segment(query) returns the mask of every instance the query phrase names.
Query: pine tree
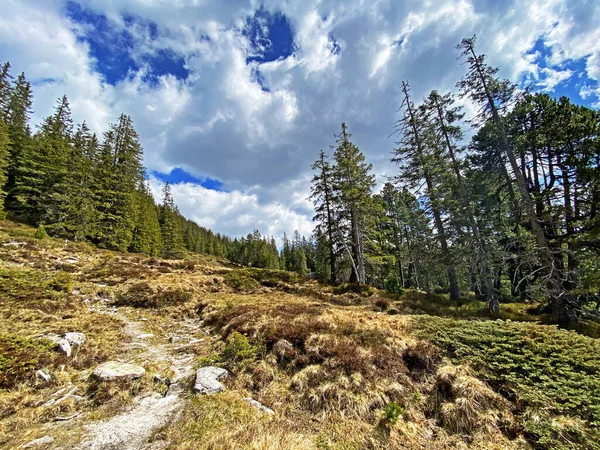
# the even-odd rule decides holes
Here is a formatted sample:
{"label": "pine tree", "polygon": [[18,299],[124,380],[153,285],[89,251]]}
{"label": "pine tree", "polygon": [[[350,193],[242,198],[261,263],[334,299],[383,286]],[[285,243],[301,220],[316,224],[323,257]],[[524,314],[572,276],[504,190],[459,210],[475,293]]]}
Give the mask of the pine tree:
{"label": "pine tree", "polygon": [[158,209],[155,203],[147,183],[142,183],[136,191],[137,215],[133,232],[133,236],[130,251],[137,253],[141,253],[153,256],[157,256],[161,253],[162,247],[162,235]]}
{"label": "pine tree", "polygon": [[12,85],[11,81],[12,77],[10,74],[10,63],[6,61],[2,66],[0,70],[0,121],[6,124],[8,121],[10,109],[9,111],[10,100],[12,95]]}
{"label": "pine tree", "polygon": [[135,219],[137,215],[136,190],[143,181],[143,168],[141,164],[142,151],[137,134],[133,126],[133,122],[129,116],[121,114],[118,124],[111,124],[105,135],[95,173],[95,190],[94,194],[98,219],[96,235],[96,240],[100,246],[121,251],[127,251],[132,242]]}
{"label": "pine tree", "polygon": [[162,239],[161,256],[168,258],[180,258],[184,251],[185,247],[183,239],[183,231],[178,219],[179,211],[173,199],[171,192],[169,183],[167,181],[163,188],[163,198],[160,210],[159,219]]}
{"label": "pine tree", "polygon": [[577,320],[568,299],[564,296],[558,279],[560,275],[553,269],[554,265],[552,254],[543,230],[538,220],[525,178],[520,169],[514,152],[511,146],[500,114],[509,107],[513,99],[515,86],[507,80],[502,80],[496,76],[499,69],[491,67],[485,63],[485,55],[476,55],[475,50],[476,37],[462,39],[457,47],[468,66],[468,72],[465,76],[457,85],[462,95],[469,98],[475,103],[483,107],[479,117],[480,121],[491,118],[498,132],[502,149],[508,160],[516,181],[523,207],[529,220],[529,224],[537,243],[541,261],[548,275],[547,280],[548,291],[553,301],[554,314],[557,320],[562,323],[569,323]]}
{"label": "pine tree", "polygon": [[347,229],[344,246],[351,248],[348,253],[351,260],[352,270],[350,278],[350,282],[366,283],[366,272],[365,268],[366,260],[366,242],[370,226],[369,211],[371,204],[371,191],[375,184],[375,177],[371,173],[372,165],[365,162],[364,154],[350,140],[351,136],[348,132],[346,124],[342,122],[341,131],[336,140],[337,146],[334,152],[335,166],[333,170],[334,188],[340,204],[340,210],[336,219],[338,223],[337,230]]}
{"label": "pine tree", "polygon": [[31,166],[34,154],[31,148],[31,133],[28,122],[31,113],[32,97],[31,86],[22,72],[18,77],[10,93],[7,110],[5,114],[7,118],[6,123],[11,144],[6,186],[7,196],[7,205],[10,209],[14,209],[25,215],[27,211],[18,211],[20,204],[27,203],[26,199],[16,200],[14,190],[19,168]]}
{"label": "pine tree", "polygon": [[330,281],[335,282],[337,277],[336,268],[336,236],[334,216],[334,206],[335,200],[333,186],[334,182],[333,177],[333,169],[329,162],[325,152],[321,149],[319,158],[312,166],[312,170],[316,172],[312,179],[310,199],[313,201],[316,213],[313,219],[317,224],[315,230],[315,236],[321,246],[326,245],[328,249],[327,258],[329,266],[328,272]]}
{"label": "pine tree", "polygon": [[399,179],[407,181],[414,186],[421,185],[421,179],[425,181],[426,192],[437,231],[437,237],[445,260],[447,275],[450,286],[450,300],[457,301],[460,297],[460,289],[453,259],[448,242],[449,238],[443,219],[443,213],[442,206],[444,194],[443,188],[437,181],[436,176],[441,162],[434,150],[436,137],[427,119],[427,110],[423,107],[416,108],[409,95],[409,86],[407,82],[402,82],[404,116],[395,125],[395,131],[402,138],[397,142],[398,146],[392,161],[401,164],[401,172]]}
{"label": "pine tree", "polygon": [[86,122],[82,122],[78,127],[74,135],[67,167],[69,179],[67,190],[69,198],[65,206],[66,217],[65,222],[65,228],[69,235],[73,236],[75,240],[82,240],[95,235],[96,219],[96,214],[94,196],[94,187],[96,183],[95,174],[95,166],[98,162],[99,144],[95,134],[91,134]]}
{"label": "pine tree", "polygon": [[4,205],[4,200],[6,195],[5,188],[7,180],[7,174],[10,142],[8,132],[8,128],[4,122],[0,119],[0,219],[4,219],[6,216]]}

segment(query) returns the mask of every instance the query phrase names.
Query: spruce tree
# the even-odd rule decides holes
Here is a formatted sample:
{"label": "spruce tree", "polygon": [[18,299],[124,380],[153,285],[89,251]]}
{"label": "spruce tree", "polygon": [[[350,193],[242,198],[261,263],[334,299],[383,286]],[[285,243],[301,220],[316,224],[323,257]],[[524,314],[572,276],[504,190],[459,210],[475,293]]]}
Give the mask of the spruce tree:
{"label": "spruce tree", "polygon": [[369,211],[371,204],[371,191],[375,184],[375,177],[371,173],[372,165],[365,162],[364,154],[350,140],[351,135],[348,131],[346,124],[342,122],[341,131],[336,140],[337,146],[334,152],[335,167],[333,171],[334,189],[340,204],[340,210],[336,220],[338,220],[338,230],[347,229],[344,245],[350,248],[349,255],[352,267],[350,282],[366,283],[366,277],[366,249],[369,229],[371,225]]}
{"label": "spruce tree", "polygon": [[99,144],[96,135],[91,133],[85,121],[84,122],[78,126],[74,136],[67,168],[70,180],[67,186],[67,190],[69,198],[65,207],[66,216],[65,227],[69,235],[73,236],[76,241],[95,236],[96,215],[94,195],[95,177],[95,166],[98,162]]}
{"label": "spruce tree", "polygon": [[460,297],[460,290],[454,262],[448,242],[449,238],[443,218],[442,199],[444,195],[442,186],[437,183],[436,175],[439,168],[440,161],[433,149],[435,136],[427,118],[427,110],[423,107],[417,108],[410,99],[408,83],[403,81],[402,86],[404,115],[395,125],[395,131],[400,137],[392,161],[402,165],[399,180],[404,180],[414,187],[421,185],[422,180],[424,180],[427,194],[442,253],[445,260],[446,269],[450,290],[450,300],[457,301]]}
{"label": "spruce tree", "polygon": [[334,206],[335,202],[333,184],[333,169],[329,162],[325,152],[321,149],[319,158],[312,166],[312,170],[316,172],[313,177],[311,187],[311,194],[310,198],[315,206],[315,215],[313,219],[317,224],[315,230],[315,236],[321,246],[326,245],[328,249],[327,256],[327,261],[329,265],[328,274],[331,282],[335,282],[337,277],[336,268],[336,234],[335,230],[336,224],[334,220]]}
{"label": "spruce tree", "polygon": [[10,63],[6,62],[1,66],[0,71],[0,121],[7,123],[9,115],[9,107],[12,94],[12,77],[10,74]]}
{"label": "spruce tree", "polygon": [[167,181],[163,188],[163,196],[159,218],[162,239],[161,252],[161,256],[168,258],[180,258],[184,251],[185,247],[183,239],[183,231],[178,218],[179,212],[172,196],[169,183]]}
{"label": "spruce tree", "polygon": [[122,114],[117,124],[111,124],[108,131],[104,135],[104,139],[95,173],[95,190],[94,194],[98,219],[96,230],[96,240],[100,246],[126,252],[131,244],[137,215],[136,190],[143,181],[143,168],[141,162],[142,150],[137,133],[129,116]]}
{"label": "spruce tree", "polygon": [[15,209],[23,215],[27,215],[27,211],[20,208],[20,205],[27,203],[27,199],[23,197],[19,200],[15,198],[16,192],[14,192],[19,169],[23,167],[27,167],[35,164],[35,154],[31,148],[31,132],[28,122],[31,114],[32,98],[31,86],[22,72],[17,78],[11,91],[6,114],[9,138],[11,142],[9,163],[7,173],[7,182],[6,186],[7,196],[7,204],[10,209]]}
{"label": "spruce tree", "polygon": [[10,142],[8,132],[8,128],[4,122],[0,119],[0,219],[4,219],[6,215],[4,204],[4,200],[6,195],[5,187],[7,180],[7,174]]}
{"label": "spruce tree", "polygon": [[158,208],[155,203],[147,183],[141,183],[139,187],[136,191],[137,215],[133,232],[133,236],[130,251],[137,253],[141,253],[153,256],[158,256],[162,250],[162,235]]}
{"label": "spruce tree", "polygon": [[503,80],[497,77],[498,68],[493,68],[485,63],[485,55],[476,55],[475,50],[476,36],[466,38],[457,46],[468,67],[468,72],[465,76],[457,85],[463,95],[482,107],[481,114],[476,118],[482,121],[490,117],[498,132],[502,149],[508,160],[517,184],[522,204],[528,218],[530,226],[537,243],[541,262],[548,274],[547,281],[548,290],[553,302],[554,315],[560,323],[569,323],[577,320],[568,298],[564,296],[560,284],[558,271],[554,270],[553,256],[548,245],[548,241],[538,220],[526,180],[518,164],[517,159],[510,144],[501,115],[510,106],[514,96],[515,86],[507,80]]}
{"label": "spruce tree", "polygon": [[37,142],[39,146],[37,150],[41,165],[42,189],[40,203],[39,221],[44,222],[51,235],[70,236],[67,228],[69,224],[69,213],[74,211],[77,198],[78,190],[73,188],[73,182],[72,175],[69,170],[69,164],[72,160],[73,134],[73,122],[71,116],[70,106],[67,97],[63,96],[59,99],[55,108],[55,113],[44,120],[37,135]]}

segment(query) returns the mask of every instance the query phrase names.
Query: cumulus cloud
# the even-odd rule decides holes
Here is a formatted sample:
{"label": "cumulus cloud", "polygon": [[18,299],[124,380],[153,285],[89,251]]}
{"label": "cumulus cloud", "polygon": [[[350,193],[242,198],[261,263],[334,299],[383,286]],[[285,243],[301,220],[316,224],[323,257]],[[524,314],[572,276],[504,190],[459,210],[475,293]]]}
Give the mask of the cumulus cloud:
{"label": "cumulus cloud", "polygon": [[[274,201],[265,203],[259,201],[259,196],[255,193],[242,192],[237,190],[227,192],[208,189],[197,184],[187,183],[172,184],[172,195],[182,214],[200,225],[232,237],[243,237],[255,228],[260,230],[263,235],[275,237],[279,243],[284,233],[291,233],[296,230],[308,237],[312,231],[312,224],[305,214],[294,211],[289,205]],[[160,198],[163,182],[151,176],[150,186],[154,196]],[[303,202],[304,200],[297,197],[290,200],[293,202]]]}
{"label": "cumulus cloud", "polygon": [[[226,191],[218,192],[188,183],[173,185],[173,194],[185,215],[219,232],[243,236],[257,226],[263,233],[281,236],[283,230],[310,233],[311,204],[305,199],[309,194],[310,166],[321,148],[328,150],[342,121],[347,121],[355,142],[372,162],[381,182],[396,169],[388,163],[394,140],[388,138],[401,101],[399,83],[409,79],[416,101],[434,88],[442,92],[451,91],[464,72],[454,46],[464,37],[478,34],[478,50],[487,55],[490,63],[501,67],[501,75],[516,81],[528,79],[539,89],[558,92],[562,85],[584,75],[576,90],[589,105],[600,101],[600,5],[596,2],[574,2],[567,0],[498,1],[486,0],[446,0],[435,2],[379,0],[374,2],[318,0],[299,2],[259,1],[198,2],[194,0],[112,1],[82,0],[77,7],[86,14],[105,17],[106,36],[122,35],[135,45],[114,48],[132,61],[132,69],[112,84],[103,72],[101,57],[91,44],[94,26],[67,14],[73,3],[5,0],[0,21],[0,54],[12,64],[15,72],[23,70],[34,83],[35,122],[50,113],[57,97],[68,94],[76,121],[86,120],[99,133],[122,111],[131,115],[143,142],[147,169],[167,173],[177,166],[200,178],[208,177],[222,181]],[[262,62],[259,56],[275,48],[282,37],[269,29],[269,15],[281,14],[293,37],[293,52]],[[156,62],[166,55],[176,59],[187,77],[157,71]],[[251,18],[255,18],[260,39],[250,39]],[[569,65],[580,60],[581,71]]]}

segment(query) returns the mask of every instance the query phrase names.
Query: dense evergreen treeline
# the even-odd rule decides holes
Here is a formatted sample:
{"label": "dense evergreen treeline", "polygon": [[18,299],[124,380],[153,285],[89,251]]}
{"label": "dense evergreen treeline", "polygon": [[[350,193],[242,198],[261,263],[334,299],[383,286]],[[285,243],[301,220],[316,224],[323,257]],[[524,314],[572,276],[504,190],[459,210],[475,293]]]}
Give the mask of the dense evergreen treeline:
{"label": "dense evergreen treeline", "polygon": [[[316,271],[321,278],[369,283],[394,291],[409,287],[448,292],[452,300],[459,300],[463,291],[472,291],[487,299],[490,312],[497,313],[500,300],[547,300],[558,322],[572,323],[594,315],[600,301],[600,115],[598,111],[572,104],[568,98],[555,99],[545,94],[518,91],[514,84],[497,76],[498,69],[488,66],[484,55],[476,54],[474,37],[462,41],[458,47],[468,72],[457,84],[460,96],[470,100],[479,107],[478,116],[467,122],[453,94],[441,94],[434,90],[419,105],[412,100],[408,83],[402,82],[401,118],[393,125],[397,141],[392,160],[399,168],[398,174],[378,193],[374,194],[375,179],[364,156],[353,142],[347,126],[343,122],[331,159],[322,151],[313,166],[312,199],[315,205]],[[463,143],[463,130],[469,126],[477,130],[467,146]]]}
{"label": "dense evergreen treeline", "polygon": [[29,122],[33,98],[30,84],[23,73],[15,78],[10,75],[10,63],[5,63],[0,70],[0,184],[1,189],[0,213],[37,226],[41,224],[50,235],[77,240],[87,240],[103,248],[143,253],[171,258],[181,256],[185,250],[226,257],[232,245],[231,239],[212,232],[183,217],[173,201],[168,183],[164,186],[162,202],[157,206],[144,178],[141,146],[131,118],[123,113],[101,138],[91,132],[85,122],[74,126],[67,97],[59,99],[53,115],[45,118],[36,132],[32,131]]}
{"label": "dense evergreen treeline", "polygon": [[15,219],[38,226],[52,236],[89,241],[103,248],[141,253],[168,258],[179,258],[187,251],[229,258],[236,263],[258,267],[280,268],[307,274],[312,260],[311,243],[295,235],[292,245],[284,236],[284,247],[280,256],[273,238],[262,237],[257,230],[242,239],[234,239],[214,233],[183,217],[173,199],[169,184],[165,183],[160,204],[156,204],[145,179],[142,163],[142,148],[130,117],[123,113],[101,138],[91,132],[85,122],[74,126],[67,96],[58,100],[54,114],[44,119],[37,132],[32,132],[29,121],[33,99],[30,84],[22,73],[14,80],[10,73],[10,63],[4,63],[0,73],[0,213],[3,219],[8,212]]}

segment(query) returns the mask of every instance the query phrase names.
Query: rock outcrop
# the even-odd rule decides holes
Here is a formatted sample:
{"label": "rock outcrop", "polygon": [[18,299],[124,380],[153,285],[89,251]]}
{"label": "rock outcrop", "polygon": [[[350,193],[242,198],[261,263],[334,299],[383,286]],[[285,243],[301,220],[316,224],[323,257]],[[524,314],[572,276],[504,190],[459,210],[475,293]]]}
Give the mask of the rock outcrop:
{"label": "rock outcrop", "polygon": [[212,366],[208,366],[197,370],[194,390],[202,394],[212,394],[223,391],[225,387],[218,381],[228,375],[228,371],[225,369]]}

